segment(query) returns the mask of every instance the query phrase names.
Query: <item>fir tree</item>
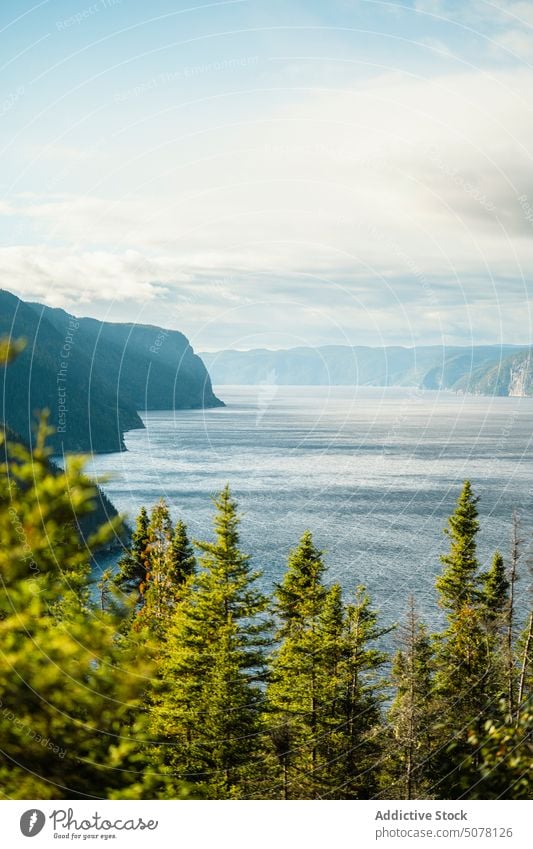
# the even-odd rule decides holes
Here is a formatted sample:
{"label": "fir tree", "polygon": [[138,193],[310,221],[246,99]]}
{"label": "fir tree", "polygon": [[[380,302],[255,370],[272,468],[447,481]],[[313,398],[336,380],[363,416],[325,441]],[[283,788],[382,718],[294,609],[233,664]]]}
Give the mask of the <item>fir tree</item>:
{"label": "fir tree", "polygon": [[168,506],[162,498],[153,508],[147,531],[146,562],[147,566],[145,580],[141,585],[142,605],[133,626],[137,631],[147,626],[152,634],[160,639],[164,639],[175,609],[183,592],[184,586],[194,573],[196,568],[196,561],[193,550],[188,538],[185,524],[180,519],[174,530]]}
{"label": "fir tree", "polygon": [[533,709],[533,611],[529,616],[523,632],[518,641],[517,650],[517,658],[519,671],[517,696],[516,705],[516,714],[518,718],[523,711],[529,707],[530,715]]}
{"label": "fir tree", "polygon": [[500,552],[495,552],[489,571],[482,576],[482,583],[481,598],[484,609],[487,622],[490,626],[501,627],[504,615],[508,607],[509,599],[508,595],[509,589],[509,583],[503,558]]}
{"label": "fir tree", "polygon": [[[321,703],[319,692],[324,666],[319,655],[321,648],[321,616],[328,594],[323,578],[325,568],[321,552],[315,547],[311,533],[306,530],[297,547],[289,553],[287,570],[281,584],[276,587],[274,610],[278,618],[277,638],[283,641],[275,656],[272,668],[272,680],[267,691],[270,719],[276,753],[283,775],[283,798],[310,798],[315,784],[314,772],[317,768],[317,740],[318,720]],[[341,627],[343,615],[341,611]]]}
{"label": "fir tree", "polygon": [[165,499],[161,499],[153,508],[147,530],[148,538],[147,550],[148,556],[148,568],[146,578],[147,586],[159,580],[163,574],[168,575],[169,571],[169,561],[168,554],[172,539],[173,529],[168,506]]}
{"label": "fir tree", "polygon": [[323,582],[325,567],[322,556],[322,552],[315,547],[311,532],[307,530],[303,535],[298,545],[289,555],[287,570],[282,583],[276,587],[275,597],[276,597],[275,611],[280,621],[278,637],[282,637],[302,627],[305,623],[318,617],[327,594],[327,589]]}
{"label": "fir tree", "polygon": [[147,554],[149,518],[145,507],[143,505],[138,515],[135,528],[131,537],[131,545],[125,551],[118,564],[118,570],[115,580],[119,587],[126,593],[137,592],[137,603],[141,597],[141,588],[146,584],[146,575],[148,564],[148,552]]}
{"label": "fir tree", "polygon": [[262,685],[266,672],[265,649],[269,642],[265,618],[266,598],[254,587],[260,574],[250,569],[249,556],[240,551],[236,505],[227,486],[216,500],[215,541],[196,543],[202,552],[199,571],[186,585],[183,597],[176,609],[163,651],[158,689],[153,695],[152,726],[161,743],[156,761],[204,788],[212,798],[232,798],[244,795],[248,774],[253,778],[251,763],[259,750],[261,738]]}
{"label": "fir tree", "polygon": [[501,691],[501,664],[495,653],[494,633],[487,633],[487,619],[493,622],[499,608],[503,608],[505,601],[495,599],[496,588],[504,589],[501,559],[496,557],[489,572],[484,578],[480,575],[476,549],[476,538],[479,527],[477,501],[472,492],[470,482],[466,480],[454,513],[450,518],[446,532],[451,539],[450,552],[441,558],[445,568],[436,582],[440,604],[447,612],[447,627],[435,637],[435,686],[440,716],[440,742],[438,756],[433,760],[441,774],[436,785],[438,794],[448,794],[452,799],[459,791],[459,773],[465,762],[471,755],[467,741],[469,732],[478,729],[487,716],[487,711],[494,709]]}
{"label": "fir tree", "polygon": [[117,521],[101,529],[83,547],[75,519],[94,510],[96,490],[83,473],[83,461],[70,457],[61,475],[51,469],[45,444],[46,426],[41,425],[33,453],[20,444],[10,444],[5,452],[6,462],[0,465],[0,567],[3,579],[0,595],[0,650],[3,662],[0,668],[0,736],[2,741],[0,763],[0,793],[9,798],[137,798],[151,793],[142,752],[146,731],[140,706],[144,676],[150,675],[150,668],[140,646],[131,649],[116,642],[117,620],[89,602],[89,553],[113,537],[118,528]]}
{"label": "fir tree", "polygon": [[97,587],[99,595],[99,602],[101,611],[104,612],[108,610],[110,606],[111,587],[112,575],[110,569],[106,569],[102,574],[100,579],[97,583]]}
{"label": "fir tree", "polygon": [[358,592],[355,604],[345,607],[342,602],[340,587],[335,585],[329,589],[323,583],[324,565],[321,553],[314,545],[311,534],[306,532],[297,547],[290,553],[287,572],[281,585],[277,587],[275,609],[279,618],[278,636],[281,643],[273,659],[272,678],[267,691],[268,709],[275,754],[279,763],[281,781],[273,782],[274,794],[287,798],[360,798],[371,795],[375,787],[375,762],[378,757],[377,728],[380,716],[377,686],[372,674],[384,662],[384,655],[368,645],[384,633],[376,625],[376,617],[363,590]]}
{"label": "fir tree", "polygon": [[172,580],[175,586],[180,587],[195,574],[197,566],[193,548],[189,540],[187,532],[187,527],[182,520],[178,520],[175,527],[168,554],[169,560],[169,569]]}
{"label": "fir tree", "polygon": [[460,775],[459,784],[462,790],[462,797],[470,799],[490,799],[533,800],[533,712],[530,704],[523,707],[517,718],[506,713],[506,701],[500,704],[499,713],[483,722],[480,727],[469,731],[470,758],[465,759]]}
{"label": "fir tree", "polygon": [[386,781],[391,787],[393,798],[398,798],[398,787],[400,798],[413,799],[426,797],[431,786],[432,763],[431,757],[435,739],[436,706],[433,691],[433,654],[430,639],[426,628],[418,616],[413,598],[411,596],[404,626],[401,632],[401,647],[395,656],[392,668],[392,681],[396,694],[389,712],[390,732],[389,756],[387,760]]}
{"label": "fir tree", "polygon": [[454,512],[448,521],[448,527],[444,530],[450,539],[450,552],[440,558],[445,568],[436,583],[441,606],[452,613],[457,611],[464,605],[471,605],[476,601],[477,595],[478,578],[477,574],[479,566],[476,548],[476,538],[479,528],[477,504],[479,500],[473,494],[470,481],[466,480],[464,484]]}
{"label": "fir tree", "polygon": [[364,587],[359,585],[356,592],[355,602],[347,606],[345,631],[346,653],[344,672],[346,697],[345,701],[343,725],[345,729],[344,755],[342,760],[345,779],[339,798],[371,798],[377,793],[380,763],[383,758],[384,730],[381,709],[383,698],[384,681],[378,674],[387,660],[387,655],[378,645],[382,637],[391,631],[390,627],[383,628],[378,625],[378,616]]}
{"label": "fir tree", "polygon": [[520,518],[518,513],[515,509],[512,518],[511,553],[511,559],[509,572],[508,603],[506,614],[506,639],[507,681],[507,692],[508,712],[513,715],[516,711],[516,668],[514,651],[515,647],[515,624],[516,584],[518,580],[518,570],[521,557],[521,549],[523,541],[520,534]]}

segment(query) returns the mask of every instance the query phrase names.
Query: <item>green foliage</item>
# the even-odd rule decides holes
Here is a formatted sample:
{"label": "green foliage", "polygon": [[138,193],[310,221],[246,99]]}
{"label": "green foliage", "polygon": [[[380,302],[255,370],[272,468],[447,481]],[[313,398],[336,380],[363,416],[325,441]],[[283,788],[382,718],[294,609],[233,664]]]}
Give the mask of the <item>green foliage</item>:
{"label": "green foliage", "polygon": [[276,610],[281,623],[279,631],[279,638],[290,632],[295,628],[301,627],[309,618],[317,617],[328,592],[322,582],[325,570],[321,552],[314,546],[311,531],[306,531],[303,535],[299,544],[289,555],[287,571],[281,584],[276,587]]}
{"label": "green foliage", "polygon": [[[505,713],[506,705],[503,701],[500,705],[502,714],[501,718],[491,718],[484,722],[481,730],[474,729],[470,730],[468,740],[471,750],[471,757],[465,761],[461,781],[466,797],[472,799],[533,799],[533,713],[530,707],[525,707],[517,719]],[[476,763],[476,770],[471,768]]]}
{"label": "green foliage", "polygon": [[268,719],[278,769],[273,771],[271,781],[273,795],[294,799],[317,798],[362,798],[370,796],[376,785],[375,765],[379,756],[378,731],[380,716],[378,687],[373,674],[386,657],[370,645],[385,632],[376,626],[376,617],[363,588],[359,588],[354,605],[344,606],[338,584],[327,589],[322,580],[325,569],[321,553],[314,545],[311,534],[306,531],[297,548],[290,553],[287,573],[281,585],[277,587],[275,609],[279,618],[278,637],[281,643],[273,658],[271,681],[267,689]]}
{"label": "green foliage", "polygon": [[509,583],[506,572],[504,561],[500,552],[495,552],[491,566],[488,572],[482,575],[482,593],[481,597],[488,622],[496,626],[502,625],[503,619],[508,603]]}
{"label": "green foliage", "polygon": [[407,799],[431,798],[432,776],[432,758],[436,735],[437,713],[433,691],[433,652],[426,626],[418,619],[413,598],[411,598],[404,626],[401,631],[401,647],[394,659],[392,669],[392,681],[396,694],[389,711],[390,732],[389,755],[386,768],[386,794]]}
{"label": "green foliage", "polygon": [[269,643],[264,615],[267,599],[254,587],[259,574],[250,569],[248,556],[240,551],[236,505],[227,486],[215,501],[215,541],[196,543],[202,553],[199,572],[186,583],[181,600],[166,636],[160,667],[160,683],[153,695],[152,727],[160,742],[155,761],[201,787],[212,798],[235,798],[241,796],[259,744],[261,730],[260,719],[263,697],[262,683],[266,673],[265,649]]}
{"label": "green foliage", "polygon": [[372,798],[378,789],[380,762],[383,756],[383,729],[381,712],[382,692],[385,683],[378,673],[387,660],[387,655],[375,645],[392,629],[379,627],[377,613],[373,608],[364,587],[358,587],[354,603],[346,607],[344,683],[347,688],[344,712],[346,725],[345,730],[344,754],[346,779],[340,798]]}
{"label": "green foliage", "polygon": [[[83,541],[92,537],[102,525],[114,520],[116,526],[115,532],[106,542],[107,547],[116,545],[125,535],[124,530],[119,522],[117,510],[103,491],[100,486],[94,485],[95,493],[91,510],[81,515],[76,513],[75,520]],[[30,448],[30,441],[22,439],[19,434],[14,431],[4,423],[0,422],[0,430],[4,436],[4,441],[0,443],[0,463],[18,464],[13,447],[14,445],[25,447],[28,452]],[[53,460],[48,459],[48,469],[51,474],[62,476],[63,470]],[[10,346],[11,352],[20,350]],[[50,445],[50,435],[46,442]],[[0,351],[3,345],[0,339]],[[12,352],[10,356],[16,356]],[[12,448],[8,449],[9,444]]]}
{"label": "green foliage", "polygon": [[127,593],[136,592],[140,598],[141,592],[141,586],[146,582],[149,516],[143,505],[137,518],[135,528],[132,534],[130,546],[125,551],[118,564],[118,570],[115,580],[122,590]]}
{"label": "green foliage", "polygon": [[15,340],[8,338],[0,338],[0,367],[4,367],[14,360],[26,347],[26,340],[22,338]]}
{"label": "green foliage", "polygon": [[184,585],[186,581],[195,574],[197,566],[196,559],[193,548],[188,539],[187,528],[184,521],[180,520],[176,523],[171,542],[169,555],[171,575],[173,581],[175,585],[180,586]]}
{"label": "green foliage", "polygon": [[504,615],[509,605],[509,587],[502,557],[497,552],[488,573],[480,574],[476,551],[476,537],[479,529],[477,505],[470,483],[466,481],[446,531],[451,539],[450,553],[442,558],[445,569],[436,584],[441,606],[447,610],[447,627],[435,637],[435,691],[440,720],[437,730],[440,740],[439,752],[434,762],[438,776],[437,793],[454,798],[461,792],[464,764],[471,755],[467,735],[480,731],[482,724],[495,713],[498,702],[505,691]]}
{"label": "green foliage", "polygon": [[119,562],[115,582],[125,593],[135,593],[135,609],[133,619],[130,623],[134,629],[140,630],[146,627],[155,635],[163,639],[184,586],[196,571],[196,559],[188,538],[186,525],[180,519],[173,528],[168,506],[162,498],[153,508],[149,518],[145,507],[141,508],[129,546]]}
{"label": "green foliage", "polygon": [[[0,760],[0,793],[8,798],[135,798],[158,791],[148,776],[142,752],[146,721],[140,709],[142,692],[150,669],[139,646],[118,644],[116,637],[117,621],[113,616],[97,610],[88,599],[88,548],[81,545],[75,517],[92,511],[96,490],[83,473],[83,461],[71,458],[60,475],[50,470],[45,440],[48,427],[42,422],[32,454],[20,443],[7,446],[11,462],[0,465],[0,568],[3,580],[0,596],[0,733],[2,754]],[[112,523],[92,537],[92,548],[109,540],[116,528]]]}
{"label": "green foliage", "polygon": [[329,701],[326,691],[330,683],[334,689],[336,680],[328,679],[328,671],[333,672],[340,659],[344,612],[341,605],[339,588],[334,586],[329,593],[323,582],[325,568],[321,553],[315,546],[310,532],[306,531],[295,549],[290,552],[287,570],[282,583],[276,587],[274,608],[278,618],[277,639],[282,641],[272,660],[272,678],[267,691],[269,719],[275,755],[279,763],[280,774],[272,773],[273,795],[281,795],[285,798],[315,798],[320,788],[320,772],[324,764],[323,753],[320,749],[319,726],[332,720],[334,733],[336,725],[334,716],[324,716],[324,702]]}
{"label": "green foliage", "polygon": [[143,603],[139,612],[135,626],[138,630],[145,625],[155,634],[162,638],[174,610],[177,599],[177,588],[172,579],[170,557],[170,551],[172,536],[172,523],[168,506],[162,498],[153,508],[147,531],[148,541],[146,547],[146,568],[145,579],[140,588]]}
{"label": "green foliage", "polygon": [[523,631],[518,640],[516,650],[516,665],[519,669],[517,702],[516,707],[516,712],[519,717],[524,709],[530,709],[533,704],[533,610],[529,615],[527,623]]}
{"label": "green foliage", "polygon": [[452,613],[460,608],[463,604],[470,605],[475,600],[477,587],[476,573],[479,567],[476,551],[476,536],[479,528],[477,504],[478,500],[473,494],[470,481],[465,481],[455,511],[450,518],[445,533],[450,537],[450,552],[441,558],[445,568],[442,574],[437,580],[436,585],[441,606]]}
{"label": "green foliage", "polygon": [[[149,515],[143,507],[115,579],[107,569],[97,583],[98,599],[91,600],[89,576],[91,553],[121,531],[118,517],[82,541],[79,521],[93,515],[98,493],[83,471],[83,459],[69,458],[64,471],[52,467],[46,442],[49,429],[43,419],[31,450],[16,440],[0,445],[0,655],[0,793],[6,798],[279,798],[291,799],[432,798],[531,798],[533,651],[533,615],[518,639],[514,640],[512,594],[519,556],[513,555],[510,577],[498,552],[487,572],[481,573],[476,554],[477,502],[467,481],[448,527],[451,544],[436,586],[447,624],[431,639],[411,603],[391,671],[393,695],[384,724],[385,654],[381,649],[382,629],[364,587],[358,587],[353,603],[344,603],[339,585],[327,586],[325,562],[308,531],[290,554],[286,574],[276,590],[272,606],[277,626],[273,651],[267,598],[256,588],[259,576],[240,547],[238,509],[227,486],[215,501],[214,540],[195,543],[201,554],[198,565],[183,522],[172,523],[167,504],[161,499]],[[125,625],[123,605],[114,597],[118,586],[132,599],[133,614]],[[507,696],[509,672],[513,699]]]}

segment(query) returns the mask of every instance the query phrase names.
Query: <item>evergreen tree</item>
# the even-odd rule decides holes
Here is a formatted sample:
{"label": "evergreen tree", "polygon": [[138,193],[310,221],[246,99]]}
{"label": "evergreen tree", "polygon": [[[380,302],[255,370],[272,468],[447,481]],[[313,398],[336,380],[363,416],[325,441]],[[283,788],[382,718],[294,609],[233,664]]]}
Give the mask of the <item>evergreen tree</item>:
{"label": "evergreen tree", "polygon": [[110,609],[110,605],[112,574],[110,569],[106,569],[102,574],[100,579],[97,583],[97,588],[99,595],[99,602],[101,611],[104,612]]}
{"label": "evergreen tree", "polygon": [[520,534],[520,518],[518,513],[515,509],[512,517],[511,558],[509,574],[508,603],[506,614],[506,645],[505,649],[507,672],[507,692],[508,712],[513,715],[517,710],[516,698],[516,686],[515,639],[515,624],[516,584],[518,580],[518,570],[521,557],[521,549],[523,541]]}
{"label": "evergreen tree", "polygon": [[346,699],[344,708],[345,738],[343,765],[345,780],[340,798],[373,798],[378,789],[379,767],[383,757],[384,730],[381,709],[383,697],[384,680],[377,675],[387,660],[387,654],[376,645],[382,637],[390,632],[391,628],[383,628],[378,625],[378,616],[371,603],[364,587],[360,585],[356,592],[355,602],[347,606],[345,634],[346,648],[346,657],[344,669]]}
{"label": "evergreen tree", "polygon": [[164,499],[160,499],[149,516],[144,505],[140,510],[130,545],[119,562],[115,581],[124,592],[137,592],[134,615],[127,625],[137,631],[147,626],[154,636],[163,638],[184,583],[194,574],[196,567],[194,552],[188,538],[186,525],[181,520],[173,527],[168,506]]}
{"label": "evergreen tree", "polygon": [[148,564],[148,554],[147,550],[148,542],[149,517],[146,509],[143,505],[138,515],[135,528],[131,537],[131,544],[125,551],[118,564],[118,570],[115,580],[122,590],[127,593],[137,592],[138,596],[137,603],[141,597],[141,588],[146,584],[146,575]]}
{"label": "evergreen tree", "polygon": [[433,654],[430,639],[426,628],[417,615],[414,600],[411,596],[404,626],[401,632],[401,647],[395,656],[392,668],[392,680],[396,693],[389,712],[390,732],[389,755],[387,759],[386,780],[387,788],[391,789],[393,798],[398,798],[398,791],[401,798],[409,799],[426,798],[432,783],[432,752],[435,740],[436,705],[433,690]]}
{"label": "evergreen tree", "polygon": [[168,505],[162,497],[157,504],[153,507],[147,531],[148,535],[147,551],[148,555],[148,566],[146,578],[147,586],[160,580],[161,576],[169,574],[169,561],[168,554],[172,540],[173,528]]}
{"label": "evergreen tree", "polygon": [[482,582],[481,599],[485,611],[485,615],[488,625],[501,628],[505,613],[508,607],[509,597],[508,599],[509,586],[504,561],[501,553],[497,551],[494,555],[490,570],[482,576]]}
{"label": "evergreen tree", "polygon": [[323,583],[325,568],[321,552],[315,547],[311,532],[307,530],[303,535],[298,545],[289,555],[287,570],[282,583],[276,587],[276,600],[275,611],[280,621],[278,637],[282,637],[300,628],[310,620],[315,620],[320,614],[328,590]]}
{"label": "evergreen tree", "polygon": [[266,674],[265,649],[269,642],[265,617],[266,599],[255,587],[259,574],[250,569],[249,556],[240,551],[236,505],[227,486],[216,500],[215,541],[196,543],[202,552],[199,571],[187,584],[168,631],[160,668],[160,680],[152,699],[152,727],[160,742],[156,762],[204,788],[212,798],[234,798],[245,795],[248,777],[253,778],[252,762],[260,749],[262,726],[263,682]]}
{"label": "evergreen tree", "polygon": [[170,546],[169,555],[169,568],[171,577],[175,586],[180,587],[195,574],[197,566],[193,548],[189,540],[187,532],[187,527],[181,519],[176,524]]}
{"label": "evergreen tree", "polygon": [[476,548],[476,538],[479,528],[477,504],[479,499],[473,495],[471,484],[467,479],[464,484],[454,512],[449,519],[445,533],[450,539],[450,552],[440,558],[445,568],[436,583],[441,606],[452,613],[456,612],[464,605],[472,605],[476,601],[477,595],[478,578],[477,574],[479,566]]}
{"label": "evergreen tree", "polygon": [[506,702],[502,701],[498,716],[485,719],[480,728],[470,730],[468,741],[470,748],[470,758],[465,759],[459,783],[465,798],[472,799],[492,799],[533,800],[533,712],[530,704],[524,706],[517,718],[506,713]]}
{"label": "evergreen tree", "polygon": [[378,750],[376,728],[380,718],[379,701],[373,673],[384,662],[384,655],[368,645],[384,633],[376,627],[376,617],[362,588],[358,592],[355,604],[345,607],[342,602],[340,586],[335,585],[329,589],[323,583],[324,565],[321,552],[315,547],[310,533],[306,531],[297,547],[290,553],[287,572],[281,585],[277,587],[275,609],[279,619],[278,635],[281,643],[274,656],[267,696],[272,740],[279,767],[277,782],[273,780],[273,794],[287,798],[360,798],[371,795],[375,787],[375,766]]}
{"label": "evergreen tree", "polygon": [[500,556],[496,556],[490,571],[484,578],[480,575],[476,549],[476,536],[479,528],[477,506],[477,501],[472,492],[470,482],[466,480],[454,513],[450,518],[446,532],[451,539],[450,552],[441,558],[445,568],[436,582],[440,604],[447,612],[447,627],[435,637],[435,686],[440,716],[440,742],[438,756],[433,760],[440,772],[436,788],[437,795],[446,794],[452,798],[460,791],[459,774],[465,762],[471,755],[467,740],[469,732],[480,728],[489,711],[494,710],[501,692],[501,664],[496,655],[493,629],[487,632],[487,621],[493,623],[499,609],[504,609],[505,599],[496,599],[495,591],[505,589]]}
{"label": "evergreen tree", "polygon": [[348,642],[346,638],[347,618],[340,585],[334,584],[327,592],[318,622],[318,646],[317,655],[319,669],[316,676],[317,702],[314,706],[316,715],[315,726],[316,750],[313,777],[317,795],[326,795],[336,798],[337,794],[344,798],[346,742],[346,666],[349,660],[348,653]]}
{"label": "evergreen tree", "polygon": [[168,506],[162,498],[153,508],[147,530],[146,561],[145,581],[140,585],[142,605],[133,624],[134,630],[140,630],[146,625],[153,635],[160,639],[164,639],[175,609],[183,592],[184,586],[194,573],[196,568],[196,561],[193,550],[188,538],[185,524],[180,519],[174,530]]}
{"label": "evergreen tree", "polygon": [[[267,694],[275,750],[283,775],[283,798],[313,798],[316,783],[318,720],[321,704],[319,689],[323,684],[324,665],[320,656],[321,644],[321,618],[328,593],[323,581],[325,567],[321,552],[315,547],[311,532],[305,531],[297,547],[289,553],[287,570],[281,584],[276,587],[274,610],[278,619],[277,638],[282,641],[273,661],[272,678]],[[334,590],[330,598],[331,614],[338,591]],[[344,613],[341,609],[339,626],[342,630]]]}
{"label": "evergreen tree", "polygon": [[[0,437],[0,673],[0,793],[10,798],[174,798],[189,794],[213,798],[356,799],[395,794],[393,798],[532,798],[533,613],[518,638],[515,589],[522,543],[515,513],[509,569],[497,551],[487,572],[481,572],[475,545],[479,528],[476,496],[467,480],[446,530],[451,544],[435,587],[447,622],[431,641],[411,602],[391,672],[395,695],[388,712],[388,735],[382,724],[384,633],[364,588],[359,586],[353,603],[344,605],[340,585],[326,586],[324,558],[308,530],[289,556],[287,572],[275,592],[277,643],[269,669],[265,652],[271,646],[267,602],[255,583],[259,577],[240,548],[238,511],[228,486],[215,501],[215,541],[196,543],[201,552],[199,569],[182,520],[173,527],[168,506],[162,498],[149,515],[143,507],[114,581],[108,569],[97,584],[99,599],[91,600],[89,555],[118,532],[119,519],[82,544],[78,519],[92,515],[97,491],[84,474],[82,459],[69,457],[64,471],[51,468],[43,420],[33,450]],[[134,626],[125,638],[113,597],[114,584],[137,599]],[[0,364],[6,364],[22,346],[0,343]]]}
{"label": "evergreen tree", "polygon": [[516,706],[516,715],[519,718],[523,711],[529,709],[530,715],[533,710],[533,611],[529,616],[524,630],[518,641],[517,650],[517,664],[519,669],[518,688]]}
{"label": "evergreen tree", "polygon": [[[0,592],[0,732],[2,752],[0,758],[0,793],[9,798],[137,798],[158,791],[150,787],[141,748],[146,737],[145,722],[140,708],[143,677],[151,673],[140,646],[128,648],[116,642],[117,622],[112,615],[99,611],[89,600],[87,547],[82,545],[75,517],[87,515],[94,509],[96,489],[83,473],[82,460],[68,457],[64,472],[51,471],[45,440],[48,429],[42,424],[32,453],[22,445],[9,444],[4,454],[7,462],[0,464],[0,568],[3,580]],[[99,530],[87,543],[90,552],[113,537],[118,527],[116,522]]]}

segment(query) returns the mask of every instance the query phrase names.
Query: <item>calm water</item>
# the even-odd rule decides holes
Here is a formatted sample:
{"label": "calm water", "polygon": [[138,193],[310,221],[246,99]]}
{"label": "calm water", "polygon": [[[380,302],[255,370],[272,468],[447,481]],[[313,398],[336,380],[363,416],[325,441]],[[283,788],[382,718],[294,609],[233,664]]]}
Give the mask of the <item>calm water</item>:
{"label": "calm water", "polygon": [[305,529],[310,528],[326,556],[329,579],[341,582],[348,595],[358,583],[365,583],[387,624],[401,617],[408,594],[414,593],[422,610],[433,608],[433,581],[440,568],[439,554],[447,548],[442,529],[453,507],[463,480],[470,477],[481,500],[480,554],[486,559],[497,546],[507,552],[512,509],[516,506],[524,516],[526,531],[533,511],[533,464],[532,445],[533,399],[468,397],[418,390],[334,387],[221,387],[217,394],[227,402],[227,408],[205,411],[143,413],[146,429],[126,434],[127,453],[94,457],[91,473],[112,476],[104,487],[117,508],[134,518],[142,504],[149,506],[162,495],[168,500],[174,515],[184,517],[194,538],[209,536],[212,511],[210,496],[229,482],[242,510],[242,545],[254,555],[254,564],[264,570],[266,588],[281,578],[287,553]]}

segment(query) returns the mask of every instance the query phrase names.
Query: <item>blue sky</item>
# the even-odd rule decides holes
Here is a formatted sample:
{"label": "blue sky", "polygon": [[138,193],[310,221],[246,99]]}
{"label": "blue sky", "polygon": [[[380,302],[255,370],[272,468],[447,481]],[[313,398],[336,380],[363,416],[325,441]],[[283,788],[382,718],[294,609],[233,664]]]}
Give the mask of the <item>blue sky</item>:
{"label": "blue sky", "polygon": [[531,286],[533,219],[533,103],[533,3],[528,0],[421,0],[417,2],[248,0],[204,4],[130,0],[51,0],[35,3],[5,0],[0,7],[0,143],[3,167],[0,188],[0,285],[24,297],[63,307],[77,314],[157,323],[184,330],[198,350],[309,344],[409,344],[531,341]]}

